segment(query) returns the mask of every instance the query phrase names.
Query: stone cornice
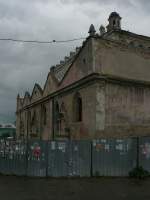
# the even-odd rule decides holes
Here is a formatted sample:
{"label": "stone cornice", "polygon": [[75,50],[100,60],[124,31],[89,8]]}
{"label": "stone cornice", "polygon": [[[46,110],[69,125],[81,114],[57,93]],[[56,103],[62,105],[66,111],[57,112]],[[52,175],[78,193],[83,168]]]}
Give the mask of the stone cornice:
{"label": "stone cornice", "polygon": [[59,90],[42,98],[37,101],[30,104],[21,109],[20,109],[15,113],[21,112],[19,111],[27,110],[33,107],[46,102],[53,98],[57,97],[55,96],[60,96],[60,95],[68,93],[77,89],[82,89],[80,88],[86,87],[89,85],[98,83],[99,81],[103,83],[107,82],[112,83],[123,85],[131,86],[144,87],[150,87],[150,81],[142,81],[125,78],[115,76],[107,75],[101,75],[97,73],[93,73],[76,82],[71,84],[72,85],[66,86],[66,87]]}

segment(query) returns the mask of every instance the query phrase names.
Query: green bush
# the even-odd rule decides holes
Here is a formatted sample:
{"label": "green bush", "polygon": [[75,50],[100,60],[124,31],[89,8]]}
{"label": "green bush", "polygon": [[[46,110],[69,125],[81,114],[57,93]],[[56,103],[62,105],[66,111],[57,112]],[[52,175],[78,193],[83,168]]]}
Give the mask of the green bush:
{"label": "green bush", "polygon": [[141,166],[139,167],[137,167],[133,169],[133,170],[129,172],[129,176],[133,178],[137,178],[142,179],[148,177],[150,175],[148,171],[146,170]]}

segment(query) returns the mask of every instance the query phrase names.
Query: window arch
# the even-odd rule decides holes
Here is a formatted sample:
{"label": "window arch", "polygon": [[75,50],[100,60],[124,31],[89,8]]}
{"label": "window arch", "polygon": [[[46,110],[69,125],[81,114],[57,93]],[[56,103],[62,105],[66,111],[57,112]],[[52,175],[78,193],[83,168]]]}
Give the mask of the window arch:
{"label": "window arch", "polygon": [[55,125],[57,134],[61,133],[60,132],[60,116],[59,118],[60,111],[58,102],[56,102],[55,105]]}
{"label": "window arch", "polygon": [[36,125],[36,112],[34,111],[31,123],[33,127],[34,126]]}
{"label": "window arch", "polygon": [[20,122],[20,130],[21,134],[24,134],[24,123],[22,119]]}
{"label": "window arch", "polygon": [[79,122],[83,121],[82,120],[83,109],[82,106],[83,108],[82,103],[82,99],[80,94],[78,93],[76,93],[74,97],[74,106],[73,104],[74,110],[73,108],[74,116],[74,121]]}

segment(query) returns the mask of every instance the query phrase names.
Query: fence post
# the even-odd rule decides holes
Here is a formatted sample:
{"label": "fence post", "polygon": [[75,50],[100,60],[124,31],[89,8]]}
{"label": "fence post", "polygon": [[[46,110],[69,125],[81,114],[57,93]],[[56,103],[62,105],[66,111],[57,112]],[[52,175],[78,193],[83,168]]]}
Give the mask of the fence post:
{"label": "fence post", "polygon": [[45,161],[46,167],[46,177],[48,177],[48,173],[49,163],[48,161],[49,157],[49,141],[46,141],[46,151],[45,149],[46,153],[45,151],[46,155],[45,153],[46,157],[45,155],[46,159],[46,163]]}
{"label": "fence post", "polygon": [[136,167],[139,168],[139,137],[137,137],[137,148],[136,146],[137,154],[136,163]]}
{"label": "fence post", "polygon": [[91,170],[90,168],[91,173],[91,177],[93,177],[93,141],[89,142],[91,143],[91,162],[90,160],[91,164]]}

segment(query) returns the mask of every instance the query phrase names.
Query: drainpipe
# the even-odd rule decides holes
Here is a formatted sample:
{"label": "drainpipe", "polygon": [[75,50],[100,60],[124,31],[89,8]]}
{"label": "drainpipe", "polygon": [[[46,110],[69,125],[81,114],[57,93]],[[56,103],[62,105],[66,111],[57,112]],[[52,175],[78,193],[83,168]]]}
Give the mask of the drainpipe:
{"label": "drainpipe", "polygon": [[139,168],[139,137],[137,137],[137,166],[135,167]]}

